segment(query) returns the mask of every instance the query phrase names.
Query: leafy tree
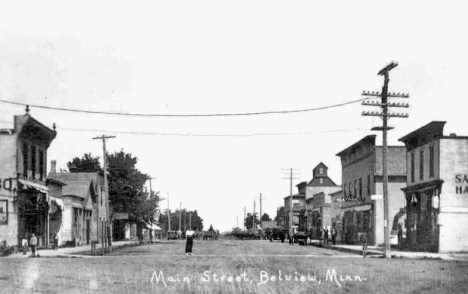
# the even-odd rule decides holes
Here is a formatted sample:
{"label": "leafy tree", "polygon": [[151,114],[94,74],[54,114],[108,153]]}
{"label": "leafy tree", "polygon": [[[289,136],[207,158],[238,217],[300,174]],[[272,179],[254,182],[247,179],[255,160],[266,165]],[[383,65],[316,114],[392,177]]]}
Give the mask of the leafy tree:
{"label": "leafy tree", "polygon": [[[186,227],[188,230],[189,226],[189,218],[190,213],[192,214],[191,219],[191,227],[195,229],[200,231],[203,230],[203,219],[201,219],[198,215],[198,214],[197,210],[193,211],[187,211],[183,210],[182,213],[182,221],[181,219],[182,227],[182,231],[185,227],[185,213],[186,213],[187,220],[186,221],[187,225]],[[175,230],[179,230],[179,210],[175,210],[170,212],[171,225],[170,229]],[[168,220],[167,210],[166,213],[160,215],[159,222],[166,225],[167,228]]]}
{"label": "leafy tree", "polygon": [[212,225],[210,225],[209,231],[216,231],[214,230]]}
{"label": "leafy tree", "polygon": [[266,213],[264,213],[261,218],[262,221],[270,221],[272,220],[268,214]]}
{"label": "leafy tree", "polygon": [[280,219],[284,217],[284,208],[282,205],[277,211],[277,212],[276,216],[274,220],[278,222],[279,220]]}
{"label": "leafy tree", "polygon": [[85,153],[82,158],[77,157],[73,158],[73,160],[67,163],[68,168],[70,172],[96,172],[101,171],[101,165],[100,167],[99,157],[95,157],[90,153]]}
{"label": "leafy tree", "polygon": [[[154,216],[160,200],[159,192],[152,191],[151,195],[142,188],[150,176],[139,171],[136,167],[138,159],[130,154],[122,151],[116,152],[107,156],[108,162],[108,170],[109,199],[115,213],[116,212],[124,212],[129,213],[129,219],[138,223],[145,222],[150,222],[154,220]],[[81,158],[77,157],[67,164],[70,172],[97,172],[102,170],[99,164],[99,157],[93,157],[91,153],[87,153]]]}
{"label": "leafy tree", "polygon": [[247,213],[247,216],[244,221],[244,224],[247,229],[251,229],[253,227],[252,224],[253,220],[255,223],[255,227],[260,224],[260,220],[259,220],[256,212],[255,215],[250,214],[252,213]]}

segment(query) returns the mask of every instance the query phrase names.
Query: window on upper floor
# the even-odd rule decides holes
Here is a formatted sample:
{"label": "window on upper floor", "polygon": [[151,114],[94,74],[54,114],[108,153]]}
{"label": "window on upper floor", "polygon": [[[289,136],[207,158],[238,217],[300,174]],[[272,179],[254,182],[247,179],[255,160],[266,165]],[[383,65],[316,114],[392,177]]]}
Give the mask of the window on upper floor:
{"label": "window on upper floor", "polygon": [[371,194],[371,177],[369,174],[367,177],[367,195],[370,196]]}
{"label": "window on upper floor", "polygon": [[28,162],[28,144],[24,142],[23,141],[22,147],[23,165],[23,177],[26,178],[27,178]]}
{"label": "window on upper floor", "polygon": [[362,198],[362,178],[360,178],[359,181],[359,197]]}
{"label": "window on upper floor", "polygon": [[323,174],[323,168],[319,168],[319,174]]}
{"label": "window on upper floor", "polygon": [[410,154],[410,176],[411,182],[414,182],[415,180],[414,173],[415,175],[415,154],[414,152]]}
{"label": "window on upper floor", "polygon": [[420,180],[423,180],[424,178],[424,150],[420,150],[419,167],[419,174]]}
{"label": "window on upper floor", "polygon": [[42,182],[44,179],[44,161],[44,152],[43,150],[39,150],[39,178]]}
{"label": "window on upper floor", "polygon": [[320,178],[319,180],[320,184],[323,184],[323,178]]}
{"label": "window on upper floor", "polygon": [[36,147],[33,145],[31,145],[31,165],[32,179],[35,179],[36,167],[37,167],[36,162]]}
{"label": "window on upper floor", "polygon": [[434,146],[430,146],[429,149],[429,176],[430,178],[434,177]]}

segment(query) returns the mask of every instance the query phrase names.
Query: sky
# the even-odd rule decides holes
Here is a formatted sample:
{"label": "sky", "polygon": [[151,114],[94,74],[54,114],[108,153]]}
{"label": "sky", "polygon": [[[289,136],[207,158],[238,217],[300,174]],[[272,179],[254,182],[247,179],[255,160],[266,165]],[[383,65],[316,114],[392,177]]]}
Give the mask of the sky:
{"label": "sky", "polygon": [[[410,94],[409,103],[408,118],[390,119],[389,124],[396,128],[389,133],[389,145],[402,145],[397,139],[434,120],[447,121],[445,132],[466,135],[466,86],[468,62],[467,20],[463,1],[446,3],[428,1],[251,1],[140,1],[135,4],[116,1],[82,1],[67,5],[63,2],[10,1],[0,9],[0,100],[52,107],[109,112],[149,114],[223,114],[310,109],[360,100],[362,91],[380,91],[384,79],[377,72],[393,60],[399,65],[390,72],[389,91]],[[259,211],[259,197],[262,193],[262,211],[273,217],[290,192],[290,182],[282,178],[282,169],[296,168],[300,171],[293,185],[311,180],[313,168],[321,162],[328,166],[331,179],[341,185],[341,163],[336,154],[367,135],[376,134],[381,145],[381,135],[369,129],[381,124],[380,118],[361,117],[362,110],[369,110],[357,102],[342,107],[296,113],[239,116],[191,117],[145,117],[74,113],[30,107],[32,116],[47,126],[57,125],[58,134],[48,150],[48,160],[57,160],[57,169],[67,169],[66,162],[87,152],[102,158],[102,142],[92,138],[104,134],[117,136],[106,143],[109,152],[124,150],[139,158],[137,168],[153,177],[152,187],[164,197],[161,208],[166,209],[168,195],[171,209],[184,208],[198,211],[206,225],[225,232],[243,224],[243,209]],[[24,114],[24,107],[0,102],[0,128],[12,128],[13,115]]]}

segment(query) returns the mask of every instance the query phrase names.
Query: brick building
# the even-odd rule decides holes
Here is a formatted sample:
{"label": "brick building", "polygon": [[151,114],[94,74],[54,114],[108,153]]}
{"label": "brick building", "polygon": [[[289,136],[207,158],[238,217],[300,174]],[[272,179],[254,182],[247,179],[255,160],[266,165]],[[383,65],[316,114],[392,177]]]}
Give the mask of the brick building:
{"label": "brick building", "polygon": [[46,186],[47,156],[47,150],[57,133],[55,129],[50,129],[29,115],[28,107],[25,115],[14,116],[14,129],[0,129],[0,241],[6,241],[9,246],[20,245],[22,237],[30,238],[32,233],[38,237],[38,247],[45,246],[49,241],[49,190]]}
{"label": "brick building", "polygon": [[450,252],[468,252],[468,233],[466,229],[468,222],[468,137],[451,134],[447,136],[442,135],[445,122],[434,121],[401,138],[400,141],[404,142],[407,148],[406,158],[407,164],[407,186],[403,189],[407,215],[406,229],[407,245],[413,250],[426,250],[443,253]]}
{"label": "brick building", "polygon": [[[342,233],[346,243],[357,243],[360,233],[367,232],[371,244],[379,245],[384,243],[383,181],[382,146],[375,146],[376,135],[369,135],[338,153],[342,164],[342,196],[340,217]],[[397,230],[399,225],[403,225],[405,218],[405,203],[401,189],[406,186],[406,148],[402,146],[388,146],[387,157],[389,213],[390,225],[392,230]]]}

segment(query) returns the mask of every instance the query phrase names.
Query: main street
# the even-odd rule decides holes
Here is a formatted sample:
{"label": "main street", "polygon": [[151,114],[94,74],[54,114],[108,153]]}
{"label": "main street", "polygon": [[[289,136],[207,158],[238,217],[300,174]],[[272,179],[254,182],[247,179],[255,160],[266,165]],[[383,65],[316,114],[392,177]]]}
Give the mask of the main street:
{"label": "main street", "polygon": [[410,293],[464,293],[468,287],[468,262],[463,261],[425,260],[367,258],[361,256],[317,247],[291,246],[287,243],[260,241],[245,241],[229,240],[207,241],[196,240],[194,246],[194,256],[185,256],[184,251],[185,241],[164,241],[160,243],[120,249],[109,255],[101,256],[84,256],[80,258],[8,258],[0,259],[0,293],[6,293],[206,293]]}

